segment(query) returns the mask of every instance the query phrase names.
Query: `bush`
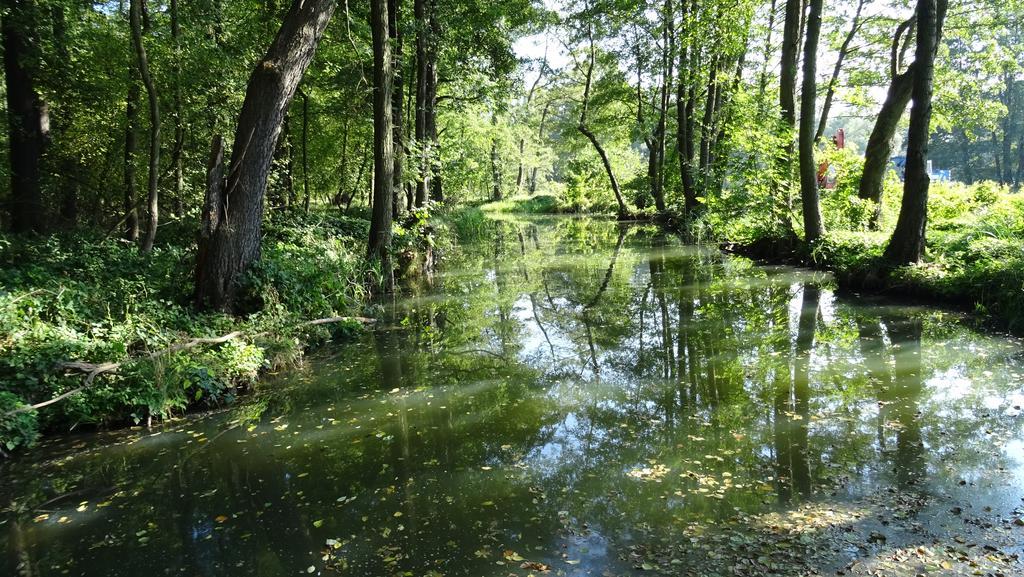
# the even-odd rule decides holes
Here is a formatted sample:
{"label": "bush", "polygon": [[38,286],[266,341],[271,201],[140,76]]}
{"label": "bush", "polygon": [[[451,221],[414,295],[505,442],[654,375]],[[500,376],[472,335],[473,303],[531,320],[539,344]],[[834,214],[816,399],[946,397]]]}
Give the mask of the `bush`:
{"label": "bush", "polygon": [[38,427],[35,412],[24,412],[8,416],[6,414],[27,405],[21,399],[12,393],[0,390],[0,453],[12,451],[20,446],[30,446],[38,436]]}
{"label": "bush", "polygon": [[[194,311],[190,304],[194,244],[160,245],[149,255],[141,255],[134,244],[85,232],[40,238],[0,237],[0,393],[0,416],[18,406],[40,402],[81,386],[83,377],[62,371],[61,364],[73,360],[123,363],[117,372],[100,376],[92,387],[42,411],[0,419],[0,449],[30,445],[38,432],[81,425],[106,425],[172,416],[195,406],[209,407],[232,401],[239,390],[249,386],[266,367],[279,367],[300,358],[303,345],[327,334],[325,329],[294,329],[305,320],[346,314],[364,303],[369,292],[364,288],[367,266],[362,252],[369,223],[362,219],[319,210],[309,215],[276,214],[266,225],[262,261],[246,276],[242,299],[253,312],[242,319]],[[236,330],[248,335],[266,334],[258,339],[243,338],[150,359],[150,354],[198,336],[219,336]]]}

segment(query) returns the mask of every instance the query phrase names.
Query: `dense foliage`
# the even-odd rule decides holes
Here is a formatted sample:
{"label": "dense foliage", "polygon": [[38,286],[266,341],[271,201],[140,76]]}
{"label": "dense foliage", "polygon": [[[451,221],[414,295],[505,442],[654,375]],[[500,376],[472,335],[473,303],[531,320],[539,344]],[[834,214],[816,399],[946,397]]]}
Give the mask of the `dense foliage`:
{"label": "dense foliage", "polygon": [[[736,0],[568,0],[558,1],[319,0],[315,2],[3,0],[0,5],[3,26],[7,125],[0,160],[3,235],[0,239],[0,434],[8,450],[33,438],[38,428],[146,420],[221,401],[264,369],[293,358],[324,330],[295,329],[310,319],[355,314],[397,278],[413,278],[446,237],[440,213],[486,203],[484,211],[615,213],[620,219],[651,219],[686,231],[697,241],[726,242],[762,257],[795,260],[837,270],[849,286],[890,289],[972,305],[1021,328],[1024,207],[1017,196],[1024,173],[1024,47],[1019,0],[926,0],[867,3]],[[66,368],[73,361],[125,363],[42,413],[18,409],[79,388],[86,377]],[[151,356],[174,343],[239,331],[249,336],[175,354]],[[480,228],[481,211],[469,208],[451,226],[466,235]],[[904,180],[890,165],[890,156],[907,158]],[[951,182],[930,182],[950,168]]]}

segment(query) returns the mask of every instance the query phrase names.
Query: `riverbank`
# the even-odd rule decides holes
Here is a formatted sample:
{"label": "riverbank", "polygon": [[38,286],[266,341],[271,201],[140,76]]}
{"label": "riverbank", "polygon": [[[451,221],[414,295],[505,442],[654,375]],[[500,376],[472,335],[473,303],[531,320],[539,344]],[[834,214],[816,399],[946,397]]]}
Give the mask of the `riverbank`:
{"label": "riverbank", "polygon": [[[883,254],[891,234],[888,224],[896,217],[884,218],[882,230],[839,228],[829,230],[818,245],[809,250],[800,240],[763,231],[741,231],[716,238],[724,249],[763,262],[798,264],[832,272],[842,290],[942,304],[976,314],[996,328],[1018,334],[1024,331],[1024,197],[992,183],[969,185],[938,183],[933,188],[925,261],[914,265],[893,267],[884,261]],[[695,225],[706,231],[707,222]]]}
{"label": "riverbank", "polygon": [[[997,328],[1019,334],[1024,331],[1024,196],[990,181],[971,185],[943,182],[932,183],[929,205],[928,246],[924,263],[894,268],[886,265],[881,258],[897,216],[900,193],[898,183],[888,181],[876,231],[867,226],[876,207],[857,198],[853,174],[843,176],[836,188],[821,191],[827,233],[819,245],[810,250],[793,234],[784,233],[771,220],[771,212],[751,204],[739,194],[712,200],[697,219],[687,219],[680,211],[671,210],[650,219],[698,244],[718,244],[724,251],[767,263],[800,265],[833,272],[842,290],[936,303],[975,313]],[[515,212],[554,214],[573,212],[573,206],[554,197],[540,195],[530,198],[513,198],[479,207],[486,213]],[[793,215],[792,228],[798,231],[799,215]]]}
{"label": "riverbank", "polygon": [[[140,255],[134,244],[92,233],[76,232],[42,238],[0,237],[0,452],[8,453],[33,443],[41,433],[149,422],[228,403],[264,373],[297,364],[306,350],[329,339],[342,338],[360,329],[360,320],[338,318],[361,315],[371,301],[366,280],[374,274],[364,257],[364,239],[369,228],[368,215],[355,211],[349,215],[333,210],[316,210],[309,214],[279,213],[266,222],[262,261],[246,280],[243,306],[249,312],[238,316],[196,312],[191,306],[195,222],[186,218],[161,229],[161,242],[150,255]],[[396,233],[395,252],[407,269],[425,247],[444,243],[444,228],[425,227],[423,222],[411,221]],[[79,391],[38,411],[27,408],[72,392]],[[432,231],[430,240],[422,238],[425,230]]]}

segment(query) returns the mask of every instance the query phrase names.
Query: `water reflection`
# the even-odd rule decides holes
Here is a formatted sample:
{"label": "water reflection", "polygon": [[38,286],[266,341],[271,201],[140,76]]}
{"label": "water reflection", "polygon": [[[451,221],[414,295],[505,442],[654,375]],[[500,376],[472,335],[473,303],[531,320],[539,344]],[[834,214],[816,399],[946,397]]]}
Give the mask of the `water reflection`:
{"label": "water reflection", "polygon": [[[1007,515],[1017,506],[1024,470],[1004,447],[1021,441],[1019,405],[1023,371],[1016,341],[979,334],[941,313],[836,299],[825,278],[796,270],[758,267],[680,242],[656,229],[587,219],[494,222],[486,237],[467,247],[424,290],[381,308],[381,329],[309,360],[305,367],[271,380],[241,408],[162,430],[60,441],[5,467],[1,502],[16,502],[3,531],[10,574],[136,575],[145,572],[196,575],[276,575],[334,570],[357,575],[427,574],[504,576],[545,565],[569,575],[645,573],[639,552],[686,543],[697,554],[708,536],[744,516],[799,511],[818,502],[830,508],[864,508],[881,494],[924,525],[889,539],[947,539],[941,515],[953,501]],[[849,528],[894,531],[899,519],[885,525]]]}

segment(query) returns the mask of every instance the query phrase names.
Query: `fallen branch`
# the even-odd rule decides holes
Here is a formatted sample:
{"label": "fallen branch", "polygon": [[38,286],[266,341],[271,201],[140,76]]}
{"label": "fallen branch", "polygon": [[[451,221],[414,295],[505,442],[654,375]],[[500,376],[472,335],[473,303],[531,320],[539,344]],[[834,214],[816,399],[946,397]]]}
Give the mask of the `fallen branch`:
{"label": "fallen branch", "polygon": [[[83,385],[46,401],[18,408],[3,414],[4,419],[17,414],[33,411],[51,405],[93,386],[96,377],[108,373],[115,373],[123,366],[124,362],[110,362],[97,364],[80,361],[63,362],[58,367],[66,371],[75,371],[85,374],[86,378]],[[200,345],[210,345],[221,344],[235,339],[244,336],[243,331],[235,331],[218,337],[206,338],[194,338],[188,341],[172,345],[167,348],[148,354],[144,358],[153,359],[190,349]],[[376,323],[374,319],[363,317],[329,317],[301,323],[292,328],[298,328],[354,321],[367,325]],[[251,336],[255,339],[266,335],[273,331],[266,331]]]}

